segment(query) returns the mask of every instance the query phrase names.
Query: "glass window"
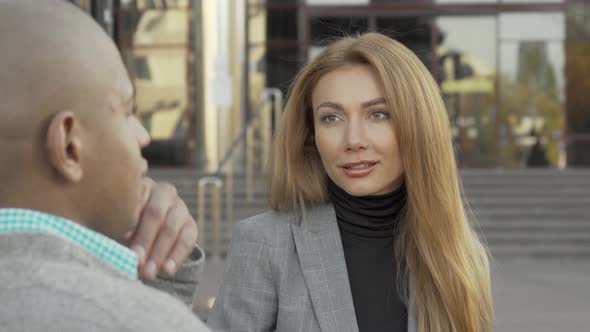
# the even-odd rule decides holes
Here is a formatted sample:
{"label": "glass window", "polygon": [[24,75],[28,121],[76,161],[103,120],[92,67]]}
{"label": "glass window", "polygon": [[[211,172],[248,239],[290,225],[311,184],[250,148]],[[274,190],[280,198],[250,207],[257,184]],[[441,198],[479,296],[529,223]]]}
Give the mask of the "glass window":
{"label": "glass window", "polygon": [[326,45],[338,38],[348,35],[352,35],[369,31],[368,30],[368,17],[314,17],[310,19],[310,33],[311,45],[314,46]]}
{"label": "glass window", "polygon": [[568,6],[567,13],[567,33],[568,39],[573,41],[580,40],[590,40],[590,3],[584,2],[573,2]]}
{"label": "glass window", "polygon": [[279,49],[268,49],[267,58],[266,56],[267,66],[266,76],[267,82],[267,86],[280,88],[285,93],[286,93],[292,81],[303,62],[299,55],[299,48],[281,48]]}
{"label": "glass window", "polygon": [[567,70],[566,74],[568,78],[567,95],[568,130],[572,133],[590,133],[590,42],[588,43],[581,43],[569,44],[567,47]]}
{"label": "glass window", "polygon": [[159,9],[157,8],[166,9],[179,8],[188,9],[190,0],[136,0],[138,10],[155,9]]}
{"label": "glass window", "polygon": [[377,31],[394,39],[400,42],[413,51],[422,61],[430,69],[432,62],[432,45],[431,37],[432,29],[431,24],[431,19],[427,17],[379,17],[377,20]]}
{"label": "glass window", "polygon": [[563,40],[565,36],[565,18],[564,14],[559,12],[551,13],[539,12],[541,13],[509,13],[499,14],[501,39],[508,39],[529,40],[533,39],[544,40],[554,39]]}
{"label": "glass window", "polygon": [[297,29],[298,25],[297,18],[297,10],[291,9],[273,9],[268,11],[267,26],[267,35],[269,40],[297,40]]}
{"label": "glass window", "polygon": [[134,59],[135,61],[135,66],[134,70],[135,76],[136,79],[147,80],[151,80],[151,75],[147,59],[145,56],[139,56]]}
{"label": "glass window", "polygon": [[481,167],[494,166],[496,158],[495,152],[496,140],[495,130],[496,116],[495,75],[496,55],[496,20],[492,17],[440,17],[436,21],[440,41],[437,50],[437,74],[451,123],[459,164],[463,167]]}
{"label": "glass window", "polygon": [[355,5],[368,5],[370,2],[370,0],[305,0],[308,5],[332,5],[336,6]]}
{"label": "glass window", "polygon": [[138,117],[150,134],[154,143],[144,150],[144,154],[151,162],[180,163],[186,161],[187,125],[190,84],[187,80],[189,69],[189,30],[190,14],[189,9],[182,9],[188,5],[188,1],[141,1],[121,7],[117,23],[117,40],[127,67],[135,85],[137,112]]}
{"label": "glass window", "polygon": [[590,142],[585,142],[579,141],[575,142],[568,146],[568,165],[582,166],[589,167],[590,165]]}
{"label": "glass window", "polygon": [[500,1],[498,0],[434,0],[435,3],[442,4],[446,4],[450,3],[457,4],[472,4],[491,3],[495,3]]}
{"label": "glass window", "polygon": [[500,64],[501,102],[499,128],[499,151],[502,165],[509,167],[525,167],[530,164],[530,156],[533,151],[543,154],[550,165],[557,165],[563,158],[562,144],[563,134],[564,69],[565,57],[563,46],[565,28],[564,13],[511,13],[500,15]]}
{"label": "glass window", "polygon": [[405,0],[371,0],[372,3],[413,3],[420,2],[431,3],[434,1],[432,0],[415,0],[411,1]]}
{"label": "glass window", "polygon": [[501,2],[506,3],[517,3],[534,4],[553,3],[562,3],[566,1],[567,0],[501,0]]}

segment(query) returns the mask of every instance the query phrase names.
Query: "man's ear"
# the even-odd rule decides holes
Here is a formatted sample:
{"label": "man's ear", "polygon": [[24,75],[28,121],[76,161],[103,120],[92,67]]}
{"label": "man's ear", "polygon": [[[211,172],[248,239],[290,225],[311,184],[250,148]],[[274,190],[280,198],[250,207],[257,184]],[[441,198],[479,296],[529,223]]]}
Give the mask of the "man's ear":
{"label": "man's ear", "polygon": [[49,123],[46,140],[47,144],[47,153],[50,163],[57,172],[68,182],[79,182],[82,178],[83,173],[81,161],[82,149],[82,133],[79,121],[72,112],[64,111],[56,114],[52,117]]}

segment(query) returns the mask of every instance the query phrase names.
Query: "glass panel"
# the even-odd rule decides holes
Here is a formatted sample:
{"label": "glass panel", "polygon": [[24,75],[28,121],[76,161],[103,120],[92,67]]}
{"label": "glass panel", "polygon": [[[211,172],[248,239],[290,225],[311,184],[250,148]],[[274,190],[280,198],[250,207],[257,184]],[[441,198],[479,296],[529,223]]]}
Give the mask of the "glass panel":
{"label": "glass panel", "polygon": [[567,95],[568,131],[572,133],[581,133],[590,134],[590,42],[588,43],[581,43],[571,44],[567,46],[567,75],[569,84],[567,86]]}
{"label": "glass panel", "polygon": [[432,64],[431,29],[431,19],[427,17],[379,17],[377,20],[377,31],[394,39],[400,42],[412,50],[422,61],[429,69]]}
{"label": "glass panel", "polygon": [[311,46],[315,46],[326,45],[333,41],[335,38],[362,33],[368,31],[368,19],[365,17],[314,17],[310,19],[310,32]]}
{"label": "glass panel", "polygon": [[[563,74],[565,57],[563,47],[565,27],[563,13],[527,13],[525,14],[501,14],[499,18],[501,35],[500,54],[501,111],[499,121],[499,154],[501,165],[508,167],[549,166],[562,165],[564,161],[563,140],[563,126],[564,78]],[[534,160],[547,160],[541,163]],[[534,155],[540,157],[535,159]]]}
{"label": "glass panel", "polygon": [[568,42],[566,46],[567,53],[567,63],[566,74],[568,78],[567,91],[567,115],[568,132],[575,135],[580,134],[587,139],[584,141],[573,141],[568,147],[568,159],[569,165],[576,166],[590,166],[590,92],[590,48],[590,3],[583,1],[571,1],[568,5],[566,14],[567,18],[567,36]]}
{"label": "glass panel", "polygon": [[280,49],[268,49],[267,60],[268,71],[266,71],[267,77],[267,86],[280,88],[284,94],[288,91],[289,86],[303,62],[298,55],[300,50],[297,48],[282,48]]}
{"label": "glass panel", "polygon": [[269,10],[267,22],[267,35],[269,40],[297,40],[297,10],[289,9],[280,9],[282,10],[272,9],[274,10]]}
{"label": "glass panel", "polygon": [[451,122],[459,164],[463,167],[486,167],[495,165],[495,124],[496,118],[495,109],[496,20],[491,17],[441,17],[436,20],[440,42],[437,51],[438,58],[437,65],[438,69],[437,74]]}
{"label": "glass panel", "polygon": [[410,0],[412,1],[404,0],[371,0],[372,3],[418,3],[422,2],[427,3],[431,3],[434,1],[432,0]]}
{"label": "glass panel", "polygon": [[370,0],[305,0],[308,5],[331,5],[336,6],[355,5],[365,5],[369,4]]}
{"label": "glass panel", "polygon": [[525,40],[544,40],[557,39],[562,40],[565,36],[565,17],[563,13],[528,13],[524,14],[518,13],[508,13],[506,14],[500,14],[500,35],[502,40],[510,39]]}
{"label": "glass panel", "polygon": [[582,2],[574,2],[568,5],[567,14],[567,34],[568,40],[590,40],[590,3]]}
{"label": "glass panel", "polygon": [[189,7],[190,0],[136,0],[138,10],[142,10],[159,8],[166,9],[177,8],[181,8],[185,9]]}
{"label": "glass panel", "polygon": [[534,4],[553,3],[562,3],[566,1],[567,0],[501,0],[501,2],[506,3],[523,3]]}
{"label": "glass panel", "polygon": [[495,3],[501,1],[499,0],[434,0],[435,3],[440,4],[452,3],[455,4],[459,3],[463,4],[468,3],[466,4],[471,4],[490,3]]}
{"label": "glass panel", "polygon": [[586,142],[578,141],[579,142],[574,142],[568,146],[568,165],[577,166],[590,167],[590,142]]}
{"label": "glass panel", "polygon": [[145,149],[144,154],[153,163],[184,163],[186,159],[188,134],[188,77],[189,21],[189,9],[178,9],[187,6],[188,1],[137,1],[137,7],[133,6],[122,7],[119,22],[118,40],[126,65],[135,84],[137,112],[138,117],[151,136],[153,143]]}

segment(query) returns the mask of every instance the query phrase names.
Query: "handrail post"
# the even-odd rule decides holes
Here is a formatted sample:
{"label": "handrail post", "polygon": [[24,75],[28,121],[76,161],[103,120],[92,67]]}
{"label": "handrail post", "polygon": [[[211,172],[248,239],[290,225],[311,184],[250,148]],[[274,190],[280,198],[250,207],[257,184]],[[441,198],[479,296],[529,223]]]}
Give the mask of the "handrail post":
{"label": "handrail post", "polygon": [[221,189],[223,185],[223,180],[216,176],[206,176],[198,180],[198,225],[203,228],[200,234],[204,234],[206,200],[206,192],[209,185],[213,186],[212,197],[212,210],[213,232],[213,241],[210,252],[211,252],[213,257],[221,257],[221,234],[220,230],[221,224]]}
{"label": "handrail post", "polygon": [[226,175],[226,206],[225,204],[226,212],[226,217],[227,221],[231,224],[235,221],[234,218],[234,191],[233,187],[234,173],[234,169],[233,160],[230,160],[227,166]]}
{"label": "handrail post", "polygon": [[247,131],[246,140],[246,150],[247,148],[246,155],[246,194],[247,202],[252,203],[253,199],[252,189],[253,185],[254,151],[253,140],[254,127],[252,127]]}
{"label": "handrail post", "polygon": [[261,165],[261,170],[264,170],[268,159],[270,154],[272,135],[272,113],[273,109],[272,104],[268,104],[270,105],[265,106],[268,110],[264,112],[265,114],[262,119],[261,129],[263,137],[263,142],[262,155],[260,159]]}
{"label": "handrail post", "polygon": [[269,88],[265,89],[265,94],[272,96],[272,100],[273,102],[272,106],[273,110],[274,123],[273,123],[275,132],[277,130],[280,123],[280,119],[282,115],[283,94],[281,90],[277,88]]}

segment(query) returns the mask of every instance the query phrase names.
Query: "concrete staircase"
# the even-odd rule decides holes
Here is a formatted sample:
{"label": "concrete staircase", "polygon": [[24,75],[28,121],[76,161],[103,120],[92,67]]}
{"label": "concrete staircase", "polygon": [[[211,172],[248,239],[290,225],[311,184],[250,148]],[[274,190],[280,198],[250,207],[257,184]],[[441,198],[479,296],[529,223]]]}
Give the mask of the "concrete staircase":
{"label": "concrete staircase", "polygon": [[[570,170],[518,170],[493,169],[489,170],[462,170],[461,174],[467,199],[476,219],[476,227],[491,250],[493,256],[510,257],[532,256],[537,257],[567,257],[590,258],[590,169]],[[222,242],[222,252],[225,252],[235,222],[260,213],[268,209],[265,183],[262,177],[257,177],[255,183],[254,198],[252,202],[246,202],[245,178],[239,175],[234,181],[235,194],[234,221],[223,220],[221,224]],[[176,186],[196,219],[197,213],[197,181],[201,174],[185,169],[161,169],[150,170],[150,175],[156,179],[172,182]],[[200,234],[200,245],[209,251],[213,248],[212,237],[213,225],[209,222],[199,226]],[[207,220],[210,220],[210,211],[206,211]],[[210,210],[210,199],[206,208]]]}
{"label": "concrete staircase", "polygon": [[476,217],[478,229],[490,248],[493,256],[578,257],[590,258],[590,170],[536,170],[525,169],[521,170],[462,170],[462,177],[468,201]]}

